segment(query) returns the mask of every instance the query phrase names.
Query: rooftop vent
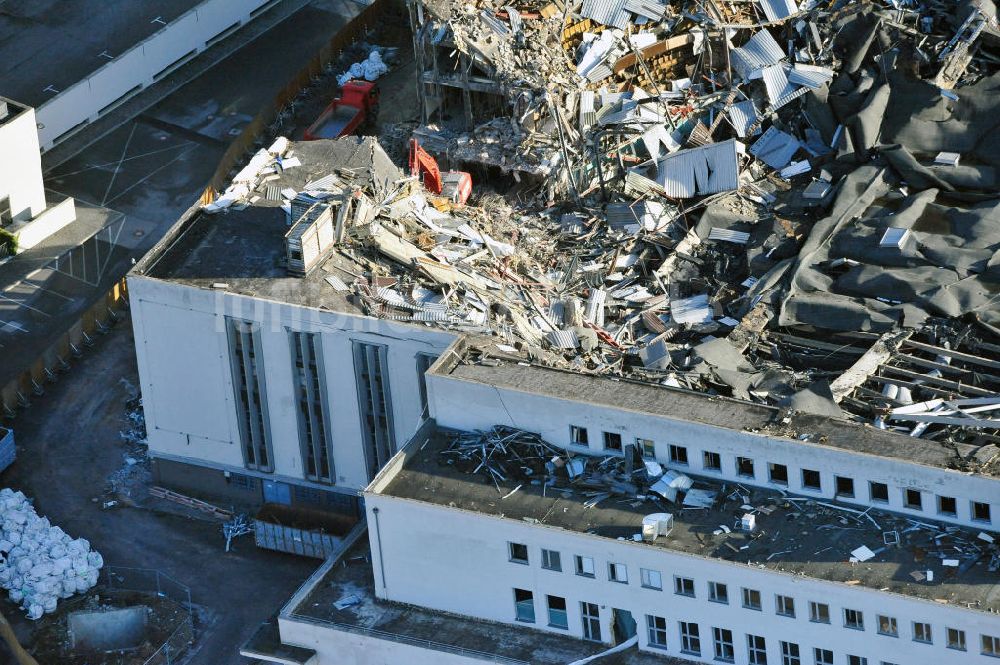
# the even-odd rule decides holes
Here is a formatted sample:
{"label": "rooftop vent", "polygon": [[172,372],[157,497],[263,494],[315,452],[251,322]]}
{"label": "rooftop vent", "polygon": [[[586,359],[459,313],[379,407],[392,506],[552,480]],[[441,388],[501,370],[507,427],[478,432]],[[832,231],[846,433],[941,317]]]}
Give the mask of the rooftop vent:
{"label": "rooftop vent", "polygon": [[287,267],[289,273],[302,276],[307,274],[330,254],[338,239],[338,227],[342,226],[350,205],[350,198],[318,200],[306,195],[299,195],[291,202],[291,227],[285,236]]}
{"label": "rooftop vent", "polygon": [[666,513],[656,513],[644,516],[642,524],[642,539],[646,541],[653,541],[660,536],[667,536],[672,531],[673,525],[673,519],[672,514]]}

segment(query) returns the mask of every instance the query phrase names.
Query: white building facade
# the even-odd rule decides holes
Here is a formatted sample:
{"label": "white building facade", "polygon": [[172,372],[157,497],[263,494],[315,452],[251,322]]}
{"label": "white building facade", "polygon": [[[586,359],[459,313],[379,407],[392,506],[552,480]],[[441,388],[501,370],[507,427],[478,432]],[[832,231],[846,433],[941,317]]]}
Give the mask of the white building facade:
{"label": "white building facade", "polygon": [[[632,636],[624,627],[632,623],[637,644],[603,662],[644,664],[670,660],[745,665],[991,665],[1000,659],[1000,572],[986,573],[957,594],[947,585],[926,589],[889,565],[848,561],[850,547],[883,535],[870,529],[866,539],[845,524],[844,554],[828,564],[841,572],[829,574],[809,560],[799,568],[692,552],[664,537],[653,543],[599,534],[588,526],[601,522],[601,515],[579,521],[551,519],[550,509],[562,513],[555,488],[547,499],[525,486],[505,496],[484,478],[471,476],[456,487],[438,477],[435,463],[417,459],[436,456],[430,425],[466,431],[487,430],[499,424],[541,433],[546,441],[584,455],[616,455],[603,445],[605,432],[627,437],[662,466],[728,486],[754,486],[860,512],[869,507],[943,534],[962,533],[991,552],[998,536],[993,518],[1000,500],[1000,482],[995,477],[962,473],[929,464],[926,450],[914,454],[922,463],[827,445],[840,431],[831,423],[827,442],[794,439],[699,422],[696,410],[668,405],[671,397],[681,402],[686,394],[654,387],[663,400],[648,400],[641,387],[510,363],[482,365],[461,363],[463,342],[457,342],[426,375],[432,422],[389,462],[364,492],[373,596],[387,608],[413,606],[439,613],[444,623],[463,616],[481,621],[483,633],[496,632],[496,625],[519,627],[542,646],[554,635],[613,647]],[[419,645],[365,628],[368,618],[386,610],[362,600],[360,627],[313,619],[316,603],[308,594],[328,583],[341,563],[331,558],[279,616],[281,641],[307,650],[310,665],[354,663],[490,662],[490,658]],[[725,400],[711,406],[733,425],[745,422],[744,404]],[[817,533],[809,518],[778,525],[779,531]],[[941,514],[942,497],[970,506],[953,515]],[[819,489],[801,485],[802,471],[818,471]],[[887,501],[867,492],[874,482],[888,486]],[[923,507],[905,505],[907,490],[919,491]],[[873,585],[863,569],[885,576],[886,586]],[[778,465],[788,467],[782,482],[768,476]],[[845,497],[846,482],[849,477],[860,491]],[[661,404],[669,416],[647,409],[651,403]],[[408,471],[408,491],[396,485]],[[974,565],[984,573],[989,553]],[[966,567],[950,581],[961,584]],[[901,446],[908,438],[891,434]],[[814,547],[824,552],[825,539]]]}
{"label": "white building facade", "polygon": [[47,205],[42,173],[38,134],[34,109],[0,97],[0,154],[3,158],[0,162],[0,229],[17,238],[17,251],[31,248],[76,219],[74,199],[66,199],[49,209]]}
{"label": "white building facade", "polygon": [[295,493],[306,497],[311,489],[355,495],[371,480],[378,468],[404,444],[428,414],[422,374],[455,337],[431,328],[398,325],[365,316],[309,308],[132,274],[128,282],[150,454],[156,460],[163,483],[212,494],[287,503]]}

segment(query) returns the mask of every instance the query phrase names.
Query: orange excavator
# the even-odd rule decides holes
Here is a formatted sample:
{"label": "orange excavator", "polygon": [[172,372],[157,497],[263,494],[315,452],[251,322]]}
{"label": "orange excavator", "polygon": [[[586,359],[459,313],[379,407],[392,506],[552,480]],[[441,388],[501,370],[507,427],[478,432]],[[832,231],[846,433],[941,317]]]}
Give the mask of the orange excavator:
{"label": "orange excavator", "polygon": [[[410,139],[409,164],[412,176],[421,177],[424,187],[430,192],[444,200],[439,202],[454,205],[465,205],[472,191],[472,181],[471,176],[468,172],[455,171],[441,172],[435,159],[422,148],[416,139]],[[441,207],[435,203],[435,207]]]}

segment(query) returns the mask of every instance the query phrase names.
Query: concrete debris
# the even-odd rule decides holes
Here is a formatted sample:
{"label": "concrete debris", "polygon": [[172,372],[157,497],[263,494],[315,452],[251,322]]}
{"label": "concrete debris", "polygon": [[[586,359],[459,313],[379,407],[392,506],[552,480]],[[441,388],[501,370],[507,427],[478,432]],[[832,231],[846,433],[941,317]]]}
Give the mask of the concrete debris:
{"label": "concrete debris", "polygon": [[[206,210],[215,214],[254,205],[281,205],[292,221],[304,209],[339,211],[332,242],[318,257],[329,288],[375,317],[432,325],[474,334],[466,362],[526,362],[667,385],[862,422],[935,442],[953,455],[953,468],[1000,474],[1000,425],[979,400],[1000,396],[1000,310],[996,301],[1000,231],[990,222],[1000,211],[1000,149],[991,114],[999,66],[996,19],[974,12],[960,21],[938,3],[763,1],[745,3],[627,0],[558,3],[489,1],[478,4],[418,2],[411,10],[421,122],[412,135],[447,168],[468,169],[477,181],[465,207],[436,198],[396,167],[374,139],[342,138],[311,166],[307,146],[282,139],[259,151]],[[906,340],[883,347],[883,334],[903,332]],[[302,165],[285,172],[280,166],[294,156]]]}

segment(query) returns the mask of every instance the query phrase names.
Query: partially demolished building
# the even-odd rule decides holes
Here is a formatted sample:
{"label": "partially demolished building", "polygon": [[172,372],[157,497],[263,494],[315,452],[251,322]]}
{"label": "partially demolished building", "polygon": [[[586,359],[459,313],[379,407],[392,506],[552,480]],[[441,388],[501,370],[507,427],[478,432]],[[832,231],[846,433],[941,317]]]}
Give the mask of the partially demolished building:
{"label": "partially demolished building", "polygon": [[363,493],[369,540],[325,564],[279,615],[280,636],[252,640],[244,653],[275,662],[573,662],[615,644],[621,649],[602,662],[664,662],[669,657],[706,662],[836,665],[991,662],[1000,654],[998,514],[1000,510],[1000,237],[995,106],[1000,39],[993,3],[831,2],[583,2],[410,2],[422,124],[413,132],[425,148],[474,172],[477,192],[464,208],[436,199],[396,168],[374,138],[294,143],[279,139],[259,152],[216,200],[183,218],[129,278],[151,450],[164,480],[213,493],[251,485],[257,501]]}

